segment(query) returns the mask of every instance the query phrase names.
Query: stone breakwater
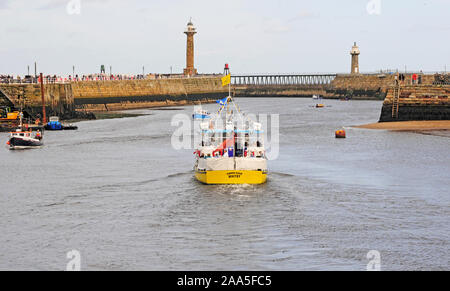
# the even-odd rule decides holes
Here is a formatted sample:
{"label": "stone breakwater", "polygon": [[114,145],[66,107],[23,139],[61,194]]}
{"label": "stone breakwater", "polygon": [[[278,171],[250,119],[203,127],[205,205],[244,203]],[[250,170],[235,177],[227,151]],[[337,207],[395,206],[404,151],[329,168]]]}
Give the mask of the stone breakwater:
{"label": "stone breakwater", "polygon": [[[42,115],[42,100],[40,86],[39,84],[2,84],[0,87],[0,103],[4,106],[12,107],[16,109],[23,108],[26,116],[30,116],[35,118]],[[45,97],[47,116],[57,115],[64,119],[77,118],[83,117],[82,114],[76,114],[75,110],[74,101],[71,88],[71,84],[45,84]]]}
{"label": "stone breakwater", "polygon": [[392,88],[388,89],[387,95],[384,101],[380,118],[380,122],[401,121],[424,120],[450,120],[450,85],[409,85],[400,87],[400,93],[398,101],[398,117],[394,119],[392,112],[394,97],[394,89]]}
{"label": "stone breakwater", "polygon": [[355,99],[376,99],[383,100],[386,96],[388,90],[395,82],[395,76],[386,74],[370,75],[358,74],[356,75],[338,75],[332,82],[330,87],[327,91],[327,93],[337,98],[348,97]]}
{"label": "stone breakwater", "polygon": [[[57,115],[64,119],[83,117],[83,113],[132,109],[177,105],[192,104],[199,101],[204,103],[223,98],[227,93],[227,89],[222,87],[220,77],[200,77],[196,78],[161,79],[153,80],[132,80],[76,82],[65,84],[45,84],[45,99],[47,115]],[[18,108],[21,104],[31,116],[36,116],[42,113],[42,101],[39,84],[15,84],[13,85],[0,85],[0,103]]]}
{"label": "stone breakwater", "polygon": [[[222,86],[220,77],[208,77],[189,78],[101,81],[76,82],[64,84],[45,84],[45,99],[47,116],[58,115],[61,119],[84,118],[89,118],[93,116],[91,112],[98,112],[180,105],[192,104],[198,102],[207,103],[222,98],[227,95],[227,88]],[[233,88],[234,94],[238,97],[310,97],[314,95],[319,95],[325,98],[343,98],[384,100],[380,121],[437,120],[450,120],[449,97],[450,85],[433,85],[436,76],[430,75],[421,75],[422,85],[409,85],[401,86],[398,118],[392,118],[393,86],[395,82],[395,75],[378,74],[362,75],[337,75],[331,84],[315,85],[252,86],[246,85]],[[0,84],[0,106],[8,106],[18,108],[22,106],[29,115],[36,117],[42,114],[42,101],[39,84]],[[405,75],[407,80],[412,76]]]}
{"label": "stone breakwater", "polygon": [[306,85],[239,85],[234,88],[235,96],[258,97],[310,97],[313,95],[318,95],[328,99],[337,99],[344,98],[361,99],[382,100],[385,98],[388,88],[394,84],[394,75],[387,75],[383,74],[377,75],[349,75],[339,74],[330,84]]}
{"label": "stone breakwater", "polygon": [[[371,100],[381,100],[385,99],[387,92],[395,82],[395,74],[383,74],[357,74],[353,75],[347,74],[338,74],[334,80],[330,84],[310,85],[237,85],[234,89],[236,96],[254,97],[310,97],[313,95],[319,95],[324,98],[333,99],[345,98]],[[421,83],[431,85],[435,79],[435,75],[421,75]],[[413,74],[405,74],[405,80],[411,80]]]}
{"label": "stone breakwater", "polygon": [[227,93],[227,89],[222,87],[220,78],[215,77],[187,78],[172,79],[150,80],[136,80],[97,82],[80,82],[72,84],[75,106],[78,110],[101,111],[107,111],[131,109],[165,106],[192,104],[199,101],[205,103],[213,101],[224,97]]}

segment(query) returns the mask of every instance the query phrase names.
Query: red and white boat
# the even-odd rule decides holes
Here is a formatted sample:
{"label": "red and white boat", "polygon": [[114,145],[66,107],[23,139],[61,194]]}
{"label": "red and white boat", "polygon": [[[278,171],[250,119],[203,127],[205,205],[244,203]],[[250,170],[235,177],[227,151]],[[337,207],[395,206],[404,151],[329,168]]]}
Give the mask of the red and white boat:
{"label": "red and white boat", "polygon": [[38,130],[34,135],[31,129],[24,130],[22,119],[23,115],[21,112],[19,116],[20,118],[20,125],[18,129],[14,132],[10,132],[10,136],[7,145],[10,150],[26,149],[37,148],[41,147],[43,144],[43,138],[42,133]]}
{"label": "red and white boat", "polygon": [[38,131],[34,136],[32,132],[33,131],[22,131],[22,130],[18,128],[16,132],[12,132],[10,133],[10,137],[7,143],[7,146],[8,144],[10,150],[27,149],[34,148],[38,148],[42,146],[43,144],[42,138],[42,134]]}

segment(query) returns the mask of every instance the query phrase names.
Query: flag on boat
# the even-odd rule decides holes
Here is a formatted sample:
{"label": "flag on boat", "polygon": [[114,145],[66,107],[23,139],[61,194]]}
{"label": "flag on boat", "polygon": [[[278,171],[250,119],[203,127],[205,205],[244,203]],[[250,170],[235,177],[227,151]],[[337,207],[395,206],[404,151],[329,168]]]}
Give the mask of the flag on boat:
{"label": "flag on boat", "polygon": [[229,74],[221,78],[222,82],[222,86],[225,86],[231,83],[231,74]]}
{"label": "flag on boat", "polygon": [[222,106],[227,105],[228,97],[226,97],[222,99],[216,101],[216,103],[220,104]]}

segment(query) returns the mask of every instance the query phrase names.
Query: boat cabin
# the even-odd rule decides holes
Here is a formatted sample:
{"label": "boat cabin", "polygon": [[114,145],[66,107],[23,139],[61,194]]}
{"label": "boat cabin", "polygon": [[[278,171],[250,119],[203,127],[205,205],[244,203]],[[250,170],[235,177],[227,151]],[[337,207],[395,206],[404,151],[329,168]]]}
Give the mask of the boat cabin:
{"label": "boat cabin", "polygon": [[32,136],[32,132],[30,131],[22,131],[18,130],[15,132],[11,132],[10,135],[12,137],[27,137],[31,138]]}

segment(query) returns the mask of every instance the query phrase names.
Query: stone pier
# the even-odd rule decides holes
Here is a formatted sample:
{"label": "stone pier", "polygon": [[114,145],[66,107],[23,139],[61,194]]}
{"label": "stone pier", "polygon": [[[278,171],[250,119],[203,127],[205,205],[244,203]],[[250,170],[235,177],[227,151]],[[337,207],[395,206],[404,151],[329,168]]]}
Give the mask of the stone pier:
{"label": "stone pier", "polygon": [[[81,112],[109,111],[146,108],[160,106],[192,104],[199,101],[204,103],[211,102],[226,96],[227,90],[222,87],[220,77],[197,77],[193,78],[158,79],[107,81],[95,81],[75,82],[64,84],[45,84],[45,95],[47,116],[57,115],[64,119],[69,119],[79,116]],[[0,89],[0,103],[11,104],[18,109],[21,105],[33,118],[42,113],[42,101],[39,84],[1,84]]]}
{"label": "stone pier", "polygon": [[405,86],[400,86],[400,92],[398,100],[398,114],[393,114],[394,93],[394,89],[390,88],[384,101],[380,118],[380,122],[402,121],[425,120],[450,120],[450,85],[409,85]]}

